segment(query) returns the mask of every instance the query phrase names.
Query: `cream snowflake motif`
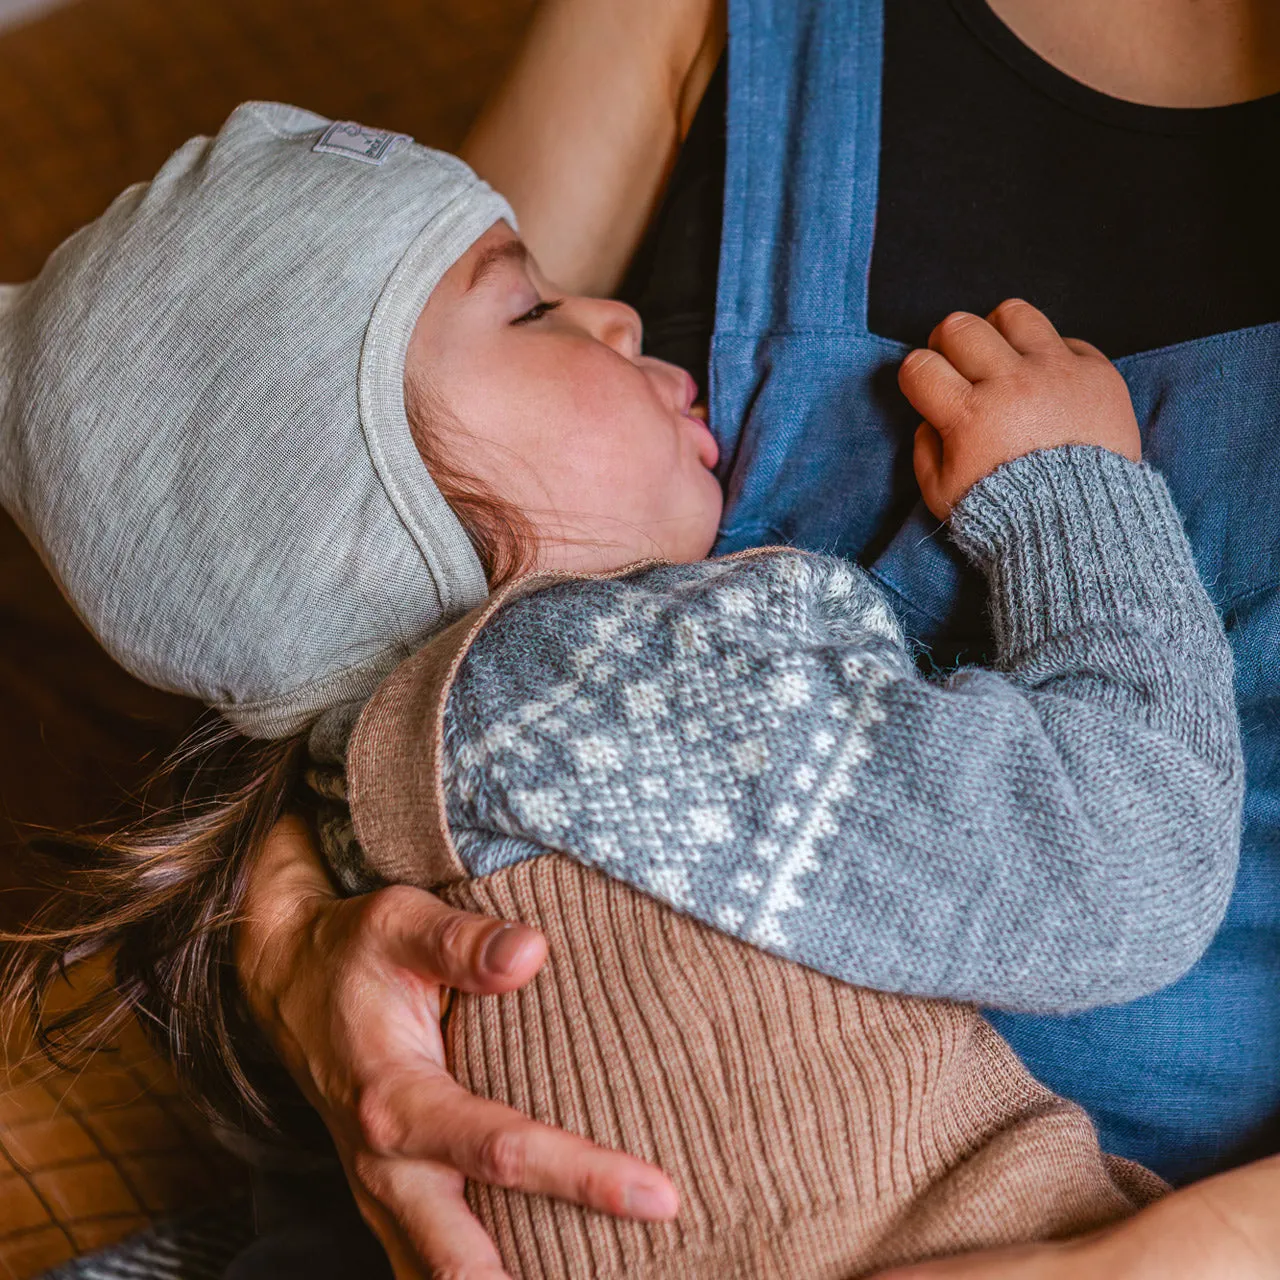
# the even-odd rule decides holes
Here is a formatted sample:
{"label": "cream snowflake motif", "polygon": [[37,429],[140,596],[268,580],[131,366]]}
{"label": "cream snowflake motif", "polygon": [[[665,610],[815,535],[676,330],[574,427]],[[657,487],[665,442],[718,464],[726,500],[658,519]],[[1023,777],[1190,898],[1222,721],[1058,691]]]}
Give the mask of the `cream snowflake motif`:
{"label": "cream snowflake motif", "polygon": [[651,868],[647,877],[648,888],[655,896],[683,910],[692,910],[695,905],[695,900],[687,871],[683,867],[668,865]]}
{"label": "cream snowflake motif", "polygon": [[701,619],[689,614],[678,616],[674,624],[673,629],[677,650],[685,655],[704,655],[710,653],[710,646],[706,624]]}
{"label": "cream snowflake motif", "polygon": [[864,614],[864,621],[868,630],[896,643],[902,643],[904,639],[900,624],[887,605],[882,599],[877,598],[868,607]]}
{"label": "cream snowflake motif", "polygon": [[807,704],[811,697],[811,688],[807,678],[802,671],[783,671],[771,677],[766,683],[766,692],[780,708],[793,709]]}
{"label": "cream snowflake motif", "polygon": [[778,841],[771,838],[765,838],[758,841],[754,848],[754,855],[763,862],[775,862],[781,852],[781,847]]}
{"label": "cream snowflake motif", "polygon": [[645,680],[627,684],[623,691],[623,703],[629,717],[638,720],[655,720],[670,714],[666,695],[660,683],[653,680]]}
{"label": "cream snowflake motif", "polygon": [[762,775],[769,765],[770,755],[767,741],[760,737],[752,737],[735,743],[729,748],[728,757],[730,764],[740,777],[757,777]]}
{"label": "cream snowflake motif", "polygon": [[756,598],[748,591],[739,587],[727,587],[718,593],[715,600],[716,607],[727,616],[737,618],[753,617],[757,614]]}
{"label": "cream snowflake motif", "polygon": [[683,740],[691,744],[710,741],[713,736],[712,731],[704,718],[697,716],[686,719],[680,726],[680,730]]}
{"label": "cream snowflake motif", "polygon": [[800,811],[796,806],[788,802],[784,802],[775,807],[772,817],[774,824],[781,828],[788,828],[794,826],[800,816]]}
{"label": "cream snowflake motif", "polygon": [[717,910],[717,921],[721,928],[732,934],[736,934],[740,932],[745,922],[745,913],[739,909],[723,905]]}
{"label": "cream snowflake motif", "polygon": [[722,806],[711,806],[691,810],[688,815],[688,827],[692,837],[700,843],[713,844],[726,844],[733,838],[735,829],[727,809]]}
{"label": "cream snowflake motif", "polygon": [[636,781],[636,788],[642,798],[649,800],[662,800],[668,798],[669,792],[667,780],[663,776],[649,775],[639,777]]}
{"label": "cream snowflake motif", "polygon": [[560,788],[542,788],[535,790],[524,790],[513,793],[512,801],[516,811],[533,831],[562,831],[570,825],[573,809],[566,794]]}
{"label": "cream snowflake motif", "polygon": [[570,741],[568,745],[580,768],[585,771],[618,772],[624,767],[624,752],[617,740],[601,734],[595,734]]}
{"label": "cream snowflake motif", "polygon": [[791,554],[776,556],[771,562],[771,567],[777,580],[781,583],[793,587],[806,583],[812,571],[808,557],[800,554]]}
{"label": "cream snowflake motif", "polygon": [[811,792],[818,778],[817,772],[811,765],[805,764],[797,768],[792,779],[793,786],[800,792]]}

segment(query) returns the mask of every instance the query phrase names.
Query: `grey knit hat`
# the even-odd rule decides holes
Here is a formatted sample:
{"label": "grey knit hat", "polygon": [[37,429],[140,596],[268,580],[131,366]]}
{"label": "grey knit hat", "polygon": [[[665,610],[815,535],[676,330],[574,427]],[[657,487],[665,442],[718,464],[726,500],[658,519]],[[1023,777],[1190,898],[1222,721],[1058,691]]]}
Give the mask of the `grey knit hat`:
{"label": "grey knit hat", "polygon": [[235,111],[216,138],[193,138],[172,157],[152,182],[128,189],[101,218],[60,246],[34,283],[0,290],[0,495],[88,626],[122,665],[154,685],[203,699],[250,736],[273,738],[296,732],[327,708],[363,697],[431,632],[487,597],[485,575],[464,531],[426,472],[406,420],[402,384],[407,344],[418,316],[440,278],[494,222],[515,222],[509,206],[457,159],[385,133],[276,104],[249,103]]}

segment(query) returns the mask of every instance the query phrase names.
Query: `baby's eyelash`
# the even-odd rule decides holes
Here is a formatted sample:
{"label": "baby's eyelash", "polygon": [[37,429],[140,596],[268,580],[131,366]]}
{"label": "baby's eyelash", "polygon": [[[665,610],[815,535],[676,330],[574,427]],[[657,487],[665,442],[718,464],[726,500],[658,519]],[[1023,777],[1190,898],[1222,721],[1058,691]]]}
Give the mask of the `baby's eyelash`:
{"label": "baby's eyelash", "polygon": [[513,321],[514,324],[521,325],[535,323],[563,305],[563,300],[540,302],[527,313]]}

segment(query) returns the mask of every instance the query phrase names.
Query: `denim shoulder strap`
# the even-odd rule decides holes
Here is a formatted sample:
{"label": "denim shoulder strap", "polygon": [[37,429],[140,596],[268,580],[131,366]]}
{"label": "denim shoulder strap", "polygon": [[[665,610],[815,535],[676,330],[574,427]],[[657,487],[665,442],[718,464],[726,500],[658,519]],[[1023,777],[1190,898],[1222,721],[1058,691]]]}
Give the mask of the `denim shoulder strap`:
{"label": "denim shoulder strap", "polygon": [[726,169],[725,216],[719,277],[718,328],[725,333],[756,334],[781,330],[847,328],[866,333],[867,293],[878,185],[883,0],[730,0],[728,153]]}

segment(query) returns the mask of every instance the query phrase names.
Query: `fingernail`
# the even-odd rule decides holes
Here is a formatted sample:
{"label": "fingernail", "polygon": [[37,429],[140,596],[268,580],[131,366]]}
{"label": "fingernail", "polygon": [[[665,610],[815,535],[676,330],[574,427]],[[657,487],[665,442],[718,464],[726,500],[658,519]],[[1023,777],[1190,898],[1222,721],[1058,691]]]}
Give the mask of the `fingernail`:
{"label": "fingernail", "polygon": [[492,975],[501,977],[510,976],[525,945],[525,932],[514,924],[505,924],[492,934],[483,951],[481,964],[485,971]]}
{"label": "fingernail", "polygon": [[678,1208],[678,1201],[672,1189],[668,1185],[639,1183],[628,1186],[624,1195],[625,1212],[629,1216],[642,1219],[665,1219],[674,1215]]}

